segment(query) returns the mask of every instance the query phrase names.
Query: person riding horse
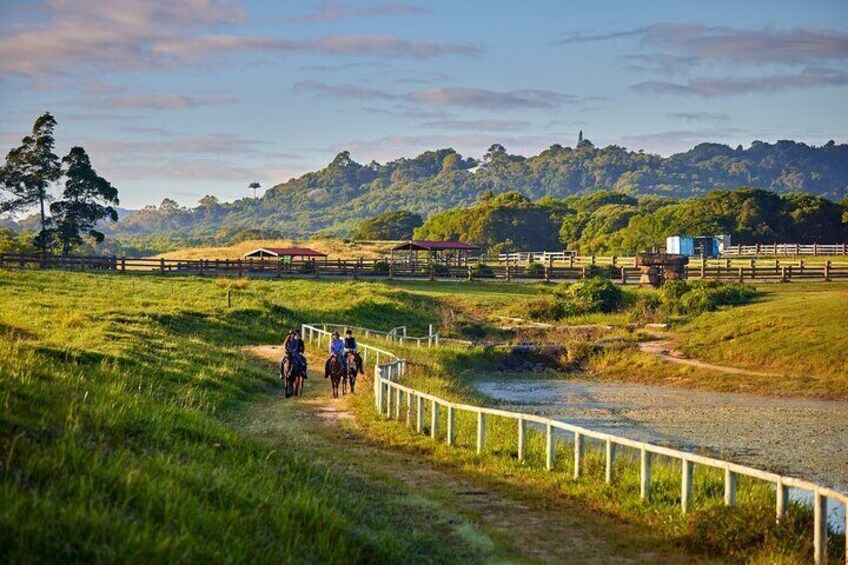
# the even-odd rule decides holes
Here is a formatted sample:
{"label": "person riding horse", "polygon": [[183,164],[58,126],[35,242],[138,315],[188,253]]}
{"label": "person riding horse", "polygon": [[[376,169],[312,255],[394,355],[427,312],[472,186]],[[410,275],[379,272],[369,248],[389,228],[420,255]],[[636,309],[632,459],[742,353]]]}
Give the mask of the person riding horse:
{"label": "person riding horse", "polygon": [[330,373],[330,364],[334,356],[337,358],[340,363],[342,362],[344,350],[344,343],[340,338],[338,332],[333,332],[329,346],[329,356],[325,364],[325,378],[328,378]]}
{"label": "person riding horse", "polygon": [[347,329],[345,333],[344,344],[344,353],[346,359],[349,355],[353,355],[356,362],[356,366],[358,374],[364,374],[362,367],[362,359],[357,350],[357,342],[350,329]]}
{"label": "person riding horse", "polygon": [[292,371],[302,370],[303,378],[307,379],[307,362],[305,356],[305,345],[300,335],[300,331],[296,329],[292,329],[285,338],[284,345],[284,349],[286,354],[281,361],[281,375],[283,371],[283,367],[286,357],[291,357],[293,365]]}

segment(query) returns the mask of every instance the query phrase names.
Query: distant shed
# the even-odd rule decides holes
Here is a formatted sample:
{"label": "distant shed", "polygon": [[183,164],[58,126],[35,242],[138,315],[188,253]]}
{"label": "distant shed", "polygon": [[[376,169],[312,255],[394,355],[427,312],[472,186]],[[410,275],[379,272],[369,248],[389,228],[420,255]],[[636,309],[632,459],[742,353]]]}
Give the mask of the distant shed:
{"label": "distant shed", "polygon": [[290,260],[296,258],[322,258],[327,257],[327,254],[308,248],[302,247],[276,248],[278,247],[262,247],[245,254],[244,258],[262,258],[271,257]]}
{"label": "distant shed", "polygon": [[455,261],[457,265],[466,264],[470,255],[475,252],[479,252],[481,247],[463,242],[451,241],[409,240],[393,247],[391,250],[392,260],[396,252],[407,252],[411,258],[414,256],[416,260],[420,251],[427,253],[435,260],[440,260],[446,263],[450,263]]}
{"label": "distant shed", "polygon": [[666,247],[667,252],[673,254],[678,254],[686,256],[695,256],[703,254],[706,257],[718,257],[723,250],[729,245],[730,237],[727,235],[714,235],[710,236],[672,236],[667,238]]}

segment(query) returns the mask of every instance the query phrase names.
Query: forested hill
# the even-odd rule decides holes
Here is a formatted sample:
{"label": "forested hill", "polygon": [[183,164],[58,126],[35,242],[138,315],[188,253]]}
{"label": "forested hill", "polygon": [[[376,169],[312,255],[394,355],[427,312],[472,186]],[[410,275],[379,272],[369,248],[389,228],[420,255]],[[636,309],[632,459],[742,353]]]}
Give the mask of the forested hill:
{"label": "forested hill", "polygon": [[557,198],[609,189],[636,196],[654,194],[680,198],[701,195],[714,189],[747,186],[768,189],[779,193],[806,192],[838,200],[848,194],[848,145],[831,142],[819,147],[784,140],[773,144],[756,141],[747,149],[705,142],[686,152],[667,157],[611,146],[599,148],[584,140],[575,148],[554,145],[534,157],[511,155],[501,145],[493,145],[481,161],[463,157],[451,149],[431,150],[411,159],[404,158],[386,163],[359,164],[344,151],[325,168],[272,187],[260,198],[223,203],[206,196],[196,208],[184,208],[169,200],[120,221],[113,230],[120,234],[166,234],[193,239],[227,241],[248,230],[254,235],[278,235],[345,234],[360,220],[388,210],[403,209],[424,215],[475,202],[482,191],[492,190],[495,194],[515,190],[535,199],[545,196]]}

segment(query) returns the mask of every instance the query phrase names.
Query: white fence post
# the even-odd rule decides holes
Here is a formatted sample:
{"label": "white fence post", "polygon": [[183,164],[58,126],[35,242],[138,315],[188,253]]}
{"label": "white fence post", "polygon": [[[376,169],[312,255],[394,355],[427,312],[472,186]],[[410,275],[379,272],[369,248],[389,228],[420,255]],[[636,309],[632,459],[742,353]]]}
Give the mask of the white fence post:
{"label": "white fence post", "polygon": [[482,453],[484,444],[486,427],[486,416],[481,410],[477,414],[477,453],[478,455]]}
{"label": "white fence post", "polygon": [[439,406],[439,405],[435,400],[431,400],[431,437],[434,439],[438,439]]}
{"label": "white fence post", "polygon": [[606,461],[605,474],[605,478],[606,484],[611,485],[613,478],[613,469],[616,449],[616,445],[609,439],[607,438],[605,448]]}
{"label": "white fence post", "polygon": [[828,532],[827,515],[827,498],[817,491],[814,495],[814,560],[816,564],[825,563],[827,556],[827,536]]}
{"label": "white fence post", "polygon": [[424,414],[424,398],[417,394],[416,401],[416,432],[420,434],[423,430]]}
{"label": "white fence post", "polygon": [[650,491],[652,454],[642,447],[640,455],[640,496],[642,500],[646,500],[648,498]]}
{"label": "white fence post", "polygon": [[519,417],[518,422],[518,461],[523,462],[525,458],[526,425],[526,421],[523,417]]}
{"label": "white fence post", "polygon": [[549,471],[553,470],[555,463],[555,453],[554,430],[552,425],[549,421],[546,425],[546,469]]}
{"label": "white fence post", "polygon": [[724,502],[726,506],[735,506],[736,502],[737,486],[737,474],[733,472],[727,467],[725,470],[725,477],[724,484],[725,488],[724,495]]}
{"label": "white fence post", "polygon": [[789,488],[783,484],[783,481],[779,479],[776,485],[776,518],[778,522],[785,517],[788,503],[789,501]]}
{"label": "white fence post", "polygon": [[382,413],[382,370],[380,366],[376,366],[374,370],[374,381],[375,403],[378,412]]}
{"label": "white fence post", "polygon": [[682,476],[681,499],[681,508],[684,515],[689,509],[691,499],[692,483],[693,463],[685,459],[682,459]]}
{"label": "white fence post", "polygon": [[583,436],[579,432],[575,432],[574,437],[574,478],[578,479],[581,474],[582,461],[583,455]]}
{"label": "white fence post", "polygon": [[452,446],[455,441],[455,410],[453,406],[449,405],[447,407],[447,444]]}

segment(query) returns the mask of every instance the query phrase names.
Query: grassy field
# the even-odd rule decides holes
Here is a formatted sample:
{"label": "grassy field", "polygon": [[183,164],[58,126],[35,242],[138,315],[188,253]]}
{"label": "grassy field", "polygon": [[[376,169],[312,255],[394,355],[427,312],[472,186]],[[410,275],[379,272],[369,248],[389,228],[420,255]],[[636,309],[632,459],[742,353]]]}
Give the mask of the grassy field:
{"label": "grassy field", "polygon": [[326,238],[322,239],[296,240],[288,239],[266,240],[249,240],[230,246],[184,248],[158,255],[154,258],[195,260],[204,259],[240,259],[247,253],[260,247],[308,247],[317,251],[326,253],[333,258],[357,258],[370,259],[379,258],[388,253],[393,242],[362,242],[348,241],[340,239]]}
{"label": "grassy field", "polygon": [[[470,319],[486,324],[500,314],[512,315],[541,291],[536,285],[274,281],[48,272],[0,271],[0,555],[7,561],[143,561],[162,560],[376,562],[479,560],[475,537],[444,525],[432,536],[434,514],[422,511],[428,502],[394,490],[376,493],[368,487],[381,477],[377,469],[326,468],[326,455],[285,437],[272,443],[241,427],[246,411],[279,395],[279,385],[266,365],[245,354],[245,347],[280,343],[287,329],[304,321],[337,321],[384,329],[403,324],[419,335],[428,325]],[[696,511],[684,520],[677,511],[679,471],[658,469],[655,503],[644,507],[630,489],[610,489],[593,480],[570,482],[561,474],[549,474],[517,464],[511,456],[513,430],[493,424],[491,451],[481,458],[468,451],[450,451],[372,417],[369,394],[361,394],[355,411],[371,436],[428,457],[485,482],[511,489],[530,489],[540,501],[550,495],[571,503],[571,511],[596,513],[655,533],[698,554],[717,554],[741,559],[783,556],[790,562],[806,551],[807,536],[799,543],[796,529],[809,527],[807,513],[777,529],[764,517],[771,514],[770,493],[742,485],[740,513],[728,513],[720,507],[720,476],[700,475]],[[447,351],[437,356],[409,350],[416,363],[416,386],[450,397],[478,401],[468,387],[467,371],[485,361],[479,354]],[[460,441],[469,443],[471,422],[460,420]],[[767,295],[765,301],[743,308],[772,308],[779,296]],[[589,455],[590,478],[600,472],[600,458]],[[631,486],[636,477],[622,466],[618,480]],[[538,462],[540,438],[533,437],[531,461]],[[226,291],[233,292],[233,308],[226,307]],[[721,540],[736,540],[743,553]],[[489,552],[489,558],[502,561],[505,555]]]}
{"label": "grassy field", "polygon": [[798,283],[763,285],[757,287],[763,294],[751,304],[702,314],[690,320],[674,324],[668,334],[679,348],[692,358],[769,374],[764,376],[734,374],[673,364],[635,350],[613,352],[596,357],[591,364],[592,371],[599,378],[692,387],[711,390],[752,392],[762,394],[848,400],[848,282]]}

